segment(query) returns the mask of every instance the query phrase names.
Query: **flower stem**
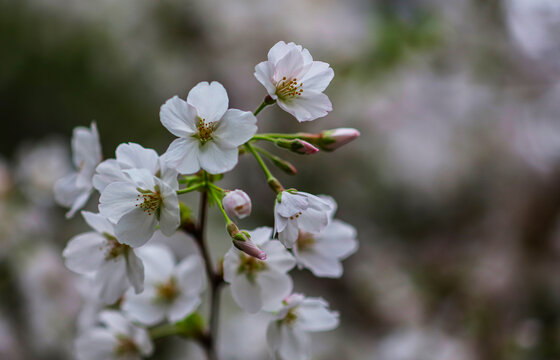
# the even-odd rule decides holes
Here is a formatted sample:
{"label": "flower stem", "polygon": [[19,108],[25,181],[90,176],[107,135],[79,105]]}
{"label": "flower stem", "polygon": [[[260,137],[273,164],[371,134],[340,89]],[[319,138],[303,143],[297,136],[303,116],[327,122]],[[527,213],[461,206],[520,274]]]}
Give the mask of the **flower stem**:
{"label": "flower stem", "polygon": [[274,177],[261,157],[250,143],[249,141],[243,145],[255,158],[263,170],[266,176],[269,185],[275,193],[279,193],[279,192],[283,191],[283,187],[278,180]]}
{"label": "flower stem", "polygon": [[155,340],[164,337],[181,334],[180,329],[177,328],[175,324],[166,324],[150,329],[149,333],[151,338],[151,339]]}
{"label": "flower stem", "polygon": [[[209,294],[211,305],[209,317],[210,317],[210,329],[204,338],[201,342],[209,360],[218,360],[215,343],[216,344],[219,322],[219,302],[220,298],[219,293],[223,278],[221,271],[216,271],[213,265],[209,250],[206,243],[205,231],[207,219],[208,197],[208,189],[206,188],[201,194],[198,226],[195,235],[195,241],[198,245],[205,263],[208,279],[210,283]],[[205,173],[205,180],[207,178]]]}
{"label": "flower stem", "polygon": [[273,133],[263,133],[261,134],[257,134],[253,136],[252,140],[262,140],[273,141],[278,138],[283,139],[298,139],[302,137],[308,137],[308,135],[313,135],[311,134],[297,133],[293,134]]}
{"label": "flower stem", "polygon": [[188,193],[198,189],[204,186],[203,182],[198,184],[196,184],[189,187],[178,190],[177,189],[177,193],[178,195]]}
{"label": "flower stem", "polygon": [[276,103],[276,100],[272,99],[273,98],[269,95],[267,95],[263,101],[255,111],[254,111],[253,115],[256,116],[260,113],[262,109],[263,109],[267,106]]}

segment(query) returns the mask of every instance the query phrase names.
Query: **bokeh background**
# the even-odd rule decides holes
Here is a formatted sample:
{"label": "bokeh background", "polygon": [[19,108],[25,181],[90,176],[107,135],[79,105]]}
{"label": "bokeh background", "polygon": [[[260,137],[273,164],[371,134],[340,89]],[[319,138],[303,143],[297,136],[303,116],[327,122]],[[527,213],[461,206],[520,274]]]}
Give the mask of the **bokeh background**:
{"label": "bokeh background", "polygon": [[[325,298],[342,314],[338,330],[313,336],[314,360],[553,360],[560,358],[560,4],[559,0],[290,0],[196,1],[152,0],[0,0],[0,106],[2,114],[0,137],[0,359],[72,359],[72,339],[90,315],[80,311],[87,290],[62,263],[61,251],[70,237],[87,229],[80,217],[65,221],[64,210],[55,205],[51,191],[55,180],[70,172],[69,139],[73,127],[98,122],[105,157],[113,157],[117,144],[133,140],[162,153],[173,138],[159,123],[158,113],[161,103],[176,94],[184,97],[198,81],[219,80],[228,90],[231,107],[253,111],[266,93],[253,76],[254,65],[265,59],[268,49],[279,40],[294,41],[309,49],[315,59],[331,63],[336,75],[327,92],[335,108],[329,116],[303,125],[276,107],[264,109],[258,127],[265,132],[316,131],[337,127],[355,127],[361,131],[361,138],[338,151],[310,156],[285,156],[299,168],[298,177],[279,176],[284,183],[304,191],[334,195],[339,205],[337,217],[357,226],[361,250],[345,262],[345,274],[340,280],[316,279],[308,271],[294,271],[296,290]],[[264,333],[267,321],[259,316],[243,316],[225,290],[220,346],[223,359],[266,360]],[[227,187],[242,187],[253,197],[254,215],[240,223],[246,228],[272,224],[272,196],[255,162],[243,157],[237,169],[222,183]],[[199,359],[201,355],[196,345],[177,339],[160,343],[153,359]],[[229,247],[220,217],[212,210],[210,237],[216,259]],[[179,253],[192,245],[187,237],[173,239]],[[195,206],[197,197],[185,197]],[[95,197],[87,208],[96,209]]]}

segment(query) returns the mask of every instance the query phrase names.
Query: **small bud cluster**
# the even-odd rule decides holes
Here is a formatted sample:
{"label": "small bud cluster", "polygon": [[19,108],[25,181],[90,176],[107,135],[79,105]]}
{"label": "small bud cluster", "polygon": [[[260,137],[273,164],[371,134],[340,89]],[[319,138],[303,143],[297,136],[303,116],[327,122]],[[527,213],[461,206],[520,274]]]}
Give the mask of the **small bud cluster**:
{"label": "small bud cluster", "polygon": [[[293,268],[308,269],[318,277],[338,278],[343,275],[341,261],[357,250],[356,232],[352,226],[334,218],[337,203],[329,196],[317,196],[291,188],[286,189],[268,168],[266,160],[287,174],[294,175],[298,172],[292,164],[260,147],[259,141],[272,141],[278,148],[305,155],[334,150],[358,137],[358,130],[346,128],[327,130],[317,134],[257,134],[257,116],[265,106],[277,105],[301,122],[324,117],[333,107],[323,92],[335,74],[327,63],[314,61],[305,49],[293,43],[278,42],[269,53],[268,60],[255,66],[255,76],[269,92],[255,113],[228,108],[228,94],[219,82],[201,82],[191,89],[186,99],[174,96],[162,105],[160,115],[161,124],[176,137],[163,155],[134,143],[121,144],[116,148],[115,158],[102,161],[97,127],[75,129],[72,146],[78,160],[76,173],[59,181],[55,189],[60,204],[71,208],[68,217],[84,206],[94,189],[100,192],[98,213],[82,211],[82,217],[93,230],[71,238],[63,253],[66,267],[91,281],[91,295],[101,304],[98,309],[110,308],[99,313],[99,323],[79,336],[76,342],[77,357],[83,359],[116,359],[149,357],[153,352],[153,339],[169,335],[180,335],[199,341],[210,358],[219,358],[213,346],[218,324],[215,313],[211,311],[208,329],[198,311],[205,291],[211,292],[210,300],[215,302],[222,283],[229,283],[234,301],[248,313],[266,312],[271,319],[267,334],[271,355],[276,359],[308,359],[308,332],[332,330],[338,325],[338,313],[329,310],[325,300],[292,293],[293,281],[289,274]],[[215,184],[237,165],[240,154],[253,157],[264,173],[274,200],[274,226],[245,230],[239,228],[237,221],[251,216],[252,202],[246,191],[223,189]],[[227,226],[224,238],[231,242],[231,247],[216,267],[212,262],[204,229],[208,205],[217,205]],[[189,233],[199,247],[200,253],[181,256],[156,239],[172,236],[177,232]],[[201,209],[196,220],[188,204],[181,201],[181,194],[201,192]]]}

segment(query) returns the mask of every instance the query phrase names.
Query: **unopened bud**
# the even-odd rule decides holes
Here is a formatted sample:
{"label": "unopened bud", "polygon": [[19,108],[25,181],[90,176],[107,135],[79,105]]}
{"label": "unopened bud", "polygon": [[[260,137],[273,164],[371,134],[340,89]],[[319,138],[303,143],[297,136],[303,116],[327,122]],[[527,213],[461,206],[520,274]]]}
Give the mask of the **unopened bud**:
{"label": "unopened bud", "polygon": [[297,174],[297,170],[292,164],[287,161],[280,158],[271,154],[270,153],[269,158],[273,164],[280,169],[286,173],[290,175],[295,175]]}
{"label": "unopened bud", "polygon": [[358,130],[351,128],[338,128],[336,129],[326,130],[321,132],[321,136],[315,144],[325,151],[333,151],[342,146],[350,142],[360,136],[360,132]]}
{"label": "unopened bud", "polygon": [[276,145],[282,148],[286,148],[293,152],[306,155],[313,154],[319,151],[319,149],[310,143],[306,141],[298,139],[292,140],[280,140],[276,141]]}
{"label": "unopened bud", "polygon": [[250,197],[243,191],[236,189],[238,190],[231,191],[226,194],[222,201],[223,207],[230,218],[234,216],[240,219],[244,218],[250,215],[252,206]]}
{"label": "unopened bud", "polygon": [[236,248],[250,256],[254,257],[260,260],[266,260],[267,257],[265,252],[263,251],[251,241],[247,239],[241,240],[234,238],[233,240],[233,244]]}

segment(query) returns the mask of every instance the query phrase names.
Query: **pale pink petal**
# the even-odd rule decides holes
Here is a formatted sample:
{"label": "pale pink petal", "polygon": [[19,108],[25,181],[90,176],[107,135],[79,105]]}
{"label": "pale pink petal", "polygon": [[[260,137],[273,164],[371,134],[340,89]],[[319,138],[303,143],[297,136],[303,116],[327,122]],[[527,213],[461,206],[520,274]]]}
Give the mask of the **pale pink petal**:
{"label": "pale pink petal", "polygon": [[192,89],[190,91],[187,98],[187,102],[197,110],[198,116],[208,122],[219,121],[225,113],[228,108],[229,99],[225,88],[219,82],[213,81],[212,83],[204,82],[200,82]]}
{"label": "pale pink petal", "polygon": [[160,111],[160,120],[163,126],[174,135],[178,137],[188,137],[196,133],[196,124],[197,112],[195,108],[177,96],[174,96],[161,106]]}
{"label": "pale pink petal", "polygon": [[171,167],[175,168],[180,174],[191,174],[195,173],[200,169],[199,160],[199,149],[200,143],[195,137],[189,137],[185,138],[180,138],[173,141],[168,148],[165,154],[162,155],[162,161],[166,162]]}
{"label": "pale pink petal", "polygon": [[251,139],[258,129],[256,125],[257,119],[251,112],[234,109],[229,109],[218,124],[216,129],[213,134],[214,141],[215,141],[222,147],[236,148]]}
{"label": "pale pink petal", "polygon": [[212,174],[220,174],[229,171],[234,168],[238,160],[238,149],[236,148],[225,149],[221,147],[213,141],[209,141],[200,147],[199,159],[201,168]]}

